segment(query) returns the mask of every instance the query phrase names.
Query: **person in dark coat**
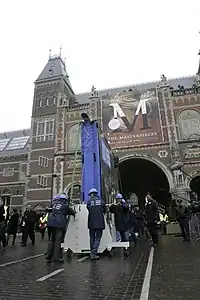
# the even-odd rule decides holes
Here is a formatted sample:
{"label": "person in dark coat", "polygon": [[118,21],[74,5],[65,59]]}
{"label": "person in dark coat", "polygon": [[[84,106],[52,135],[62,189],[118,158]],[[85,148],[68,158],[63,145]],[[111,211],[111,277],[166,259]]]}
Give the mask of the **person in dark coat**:
{"label": "person in dark coat", "polygon": [[114,214],[115,225],[116,231],[118,231],[120,234],[121,238],[121,242],[126,242],[127,240],[126,232],[127,232],[129,226],[128,221],[128,215],[129,207],[128,205],[121,194],[117,194],[116,197],[116,204],[112,204],[109,209],[110,212]]}
{"label": "person in dark coat", "polygon": [[181,230],[182,238],[183,236],[183,241],[188,242],[190,241],[189,222],[189,216],[190,212],[188,207],[184,205],[183,206],[183,201],[180,199],[177,200],[178,205],[176,209],[176,218],[179,224]]}
{"label": "person in dark coat", "polygon": [[159,221],[159,214],[158,205],[156,201],[152,198],[152,196],[148,194],[146,197],[145,214],[146,221],[149,232],[152,238],[153,246],[156,246],[158,243],[158,231],[157,224]]}
{"label": "person in dark coat", "polygon": [[0,245],[2,242],[3,248],[4,251],[6,248],[6,243],[5,228],[6,227],[5,214],[4,204],[2,200],[0,198]]}
{"label": "person in dark coat", "polygon": [[51,233],[51,237],[48,246],[46,257],[47,262],[51,262],[52,260],[55,262],[62,263],[63,261],[61,258],[61,244],[63,241],[65,233],[67,221],[67,215],[71,215],[75,217],[75,211],[71,208],[69,206],[68,197],[64,194],[60,195],[58,195],[54,198],[51,211],[49,214],[47,224],[48,228]]}
{"label": "person in dark coat", "polygon": [[92,188],[89,192],[89,199],[87,203],[88,215],[88,225],[90,240],[90,248],[91,252],[90,257],[92,259],[99,259],[99,257],[97,254],[100,243],[102,237],[103,231],[105,228],[105,222],[104,215],[106,211],[106,207],[104,201],[98,197],[98,193],[96,189]]}
{"label": "person in dark coat", "polygon": [[13,238],[12,245],[16,244],[15,243],[15,241],[18,229],[19,221],[19,214],[18,214],[16,209],[13,209],[13,212],[10,217],[8,222],[7,233],[7,245],[8,245],[10,237],[10,235],[13,235]]}
{"label": "person in dark coat", "polygon": [[141,211],[139,207],[137,204],[134,208],[134,212],[136,220],[138,226],[138,230],[139,236],[143,236],[144,234],[144,214],[142,210]]}
{"label": "person in dark coat", "polygon": [[24,214],[23,218],[22,219],[22,227],[24,227],[23,230],[22,247],[26,247],[27,245],[28,235],[30,238],[33,246],[34,244],[35,246],[35,224],[37,220],[37,216],[35,211],[33,210],[32,209],[30,205],[28,205],[28,207]]}
{"label": "person in dark coat", "polygon": [[135,207],[133,206],[131,206],[129,211],[128,214],[129,230],[129,239],[131,243],[133,240],[135,247],[137,244],[138,238],[139,226],[138,226],[135,214]]}

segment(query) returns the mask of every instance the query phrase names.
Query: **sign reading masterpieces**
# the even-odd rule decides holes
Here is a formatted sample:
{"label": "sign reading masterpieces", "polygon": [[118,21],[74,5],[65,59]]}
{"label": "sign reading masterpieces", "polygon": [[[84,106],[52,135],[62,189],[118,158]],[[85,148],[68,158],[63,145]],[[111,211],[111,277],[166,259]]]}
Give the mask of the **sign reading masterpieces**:
{"label": "sign reading masterpieces", "polygon": [[103,130],[111,147],[114,148],[119,148],[158,143],[163,142],[163,137],[161,127],[158,104],[158,100],[156,94],[156,90],[152,89],[141,93],[137,90],[126,92],[125,91],[114,96],[107,95],[102,101],[102,112]]}

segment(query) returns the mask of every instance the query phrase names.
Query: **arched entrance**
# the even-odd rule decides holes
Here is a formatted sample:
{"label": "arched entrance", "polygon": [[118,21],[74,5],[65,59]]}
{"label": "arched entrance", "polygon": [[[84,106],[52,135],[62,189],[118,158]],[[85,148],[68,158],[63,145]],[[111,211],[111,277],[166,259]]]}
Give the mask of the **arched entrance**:
{"label": "arched entrance", "polygon": [[133,193],[137,195],[139,204],[143,207],[145,202],[145,196],[147,192],[150,192],[155,200],[156,200],[161,204],[165,206],[169,205],[170,195],[170,191],[172,188],[173,183],[172,174],[166,168],[166,171],[164,170],[165,166],[163,165],[159,166],[159,163],[154,162],[153,159],[147,157],[137,156],[135,157],[133,156],[122,159],[119,166],[119,170],[121,181],[121,186],[122,192],[127,198]]}
{"label": "arched entrance", "polygon": [[[75,182],[73,186],[73,188],[72,199],[69,200],[71,200],[76,203],[76,202],[79,203],[81,198],[81,186],[79,182]],[[70,183],[66,188],[64,192],[70,197],[71,197],[71,190],[72,186]]]}
{"label": "arched entrance", "polygon": [[200,175],[193,177],[191,181],[190,182],[191,196],[191,200],[196,201],[200,201]]}

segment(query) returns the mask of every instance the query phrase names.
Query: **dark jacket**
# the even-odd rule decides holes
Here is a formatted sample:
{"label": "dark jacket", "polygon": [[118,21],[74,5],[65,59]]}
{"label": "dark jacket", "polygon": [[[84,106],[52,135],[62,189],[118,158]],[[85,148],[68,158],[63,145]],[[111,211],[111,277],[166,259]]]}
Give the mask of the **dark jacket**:
{"label": "dark jacket", "polygon": [[66,229],[67,219],[67,215],[71,215],[75,216],[75,211],[69,207],[68,203],[66,200],[62,199],[58,199],[58,200],[53,201],[52,209],[48,217],[47,227],[51,227],[65,229]]}
{"label": "dark jacket", "polygon": [[105,228],[105,222],[104,215],[106,211],[106,207],[104,201],[102,200],[98,197],[93,197],[95,198],[90,198],[87,203],[88,215],[88,229],[100,229],[104,230]]}
{"label": "dark jacket", "polygon": [[134,212],[130,211],[128,213],[128,220],[129,228],[130,232],[135,232],[133,233],[139,232],[139,230],[136,217]]}
{"label": "dark jacket", "polygon": [[9,221],[7,231],[8,234],[13,234],[17,233],[19,220],[19,214],[17,213],[13,213],[10,218]]}
{"label": "dark jacket", "polygon": [[138,222],[144,222],[144,213],[140,210],[135,210],[134,215],[135,213],[135,217]]}
{"label": "dark jacket", "polygon": [[189,209],[188,207],[183,205],[179,205],[176,210],[176,217],[177,221],[179,221],[185,219],[189,217]]}
{"label": "dark jacket", "polygon": [[23,218],[23,222],[25,222],[25,226],[34,226],[35,222],[36,222],[37,218],[36,212],[32,210],[29,210],[25,211]]}
{"label": "dark jacket", "polygon": [[1,207],[0,205],[0,223],[5,221],[5,215],[4,217],[5,211],[3,204]]}
{"label": "dark jacket", "polygon": [[146,222],[148,223],[152,223],[157,221],[158,222],[160,218],[159,219],[159,214],[158,205],[156,201],[154,200],[150,201],[152,202],[146,204],[145,209],[145,214]]}
{"label": "dark jacket", "polygon": [[129,209],[128,205],[122,205],[122,203],[117,203],[119,204],[112,204],[109,209],[112,214],[113,212],[115,220],[115,224],[116,230],[120,232],[121,231],[125,231],[127,230],[129,226],[128,221],[128,213]]}

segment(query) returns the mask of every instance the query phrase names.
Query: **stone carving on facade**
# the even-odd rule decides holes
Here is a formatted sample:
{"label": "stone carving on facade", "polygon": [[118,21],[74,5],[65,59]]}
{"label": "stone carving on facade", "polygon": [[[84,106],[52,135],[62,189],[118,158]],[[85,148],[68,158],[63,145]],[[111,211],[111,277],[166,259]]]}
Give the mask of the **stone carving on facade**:
{"label": "stone carving on facade", "polygon": [[184,182],[183,172],[180,170],[174,170],[173,173],[176,185],[182,185]]}
{"label": "stone carving on facade", "polygon": [[200,113],[197,111],[193,109],[189,109],[191,110],[186,110],[182,111],[179,115],[178,124],[179,122],[180,139],[187,139],[192,135],[199,134],[200,132]]}
{"label": "stone carving on facade", "polygon": [[97,89],[93,86],[92,85],[91,92],[91,96],[93,97],[97,97],[98,95]]}
{"label": "stone carving on facade", "polygon": [[158,152],[158,156],[161,158],[165,158],[169,155],[168,154],[167,150],[161,150]]}
{"label": "stone carving on facade", "polygon": [[161,82],[166,83],[167,81],[167,79],[165,75],[163,73],[160,77]]}

